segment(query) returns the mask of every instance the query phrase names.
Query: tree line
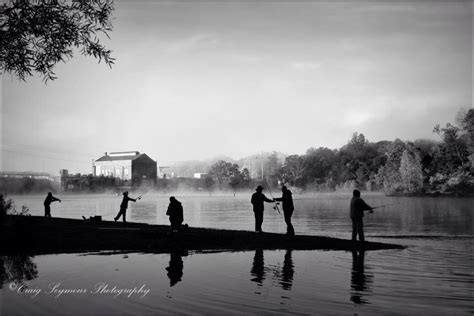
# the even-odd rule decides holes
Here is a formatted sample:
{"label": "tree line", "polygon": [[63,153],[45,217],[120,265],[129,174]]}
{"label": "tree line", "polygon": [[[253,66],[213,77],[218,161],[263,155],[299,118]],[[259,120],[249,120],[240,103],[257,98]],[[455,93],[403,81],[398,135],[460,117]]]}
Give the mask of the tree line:
{"label": "tree line", "polygon": [[271,187],[286,185],[301,191],[333,191],[359,189],[371,191],[382,190],[388,194],[446,193],[474,194],[474,109],[459,112],[456,123],[448,123],[444,126],[436,125],[432,131],[439,136],[439,140],[420,139],[413,141],[404,141],[400,140],[371,142],[361,133],[354,133],[348,143],[336,150],[324,147],[310,148],[302,155],[290,155],[283,159],[279,158],[276,152],[261,159],[261,176],[251,179],[248,167],[221,160],[209,167],[206,189],[214,188],[238,190],[252,188],[257,181]]}

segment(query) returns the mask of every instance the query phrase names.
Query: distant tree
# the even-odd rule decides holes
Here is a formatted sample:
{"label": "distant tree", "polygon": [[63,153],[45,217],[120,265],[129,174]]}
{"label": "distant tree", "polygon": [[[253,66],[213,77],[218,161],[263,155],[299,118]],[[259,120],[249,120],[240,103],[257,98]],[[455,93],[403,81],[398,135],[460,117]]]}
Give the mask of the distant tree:
{"label": "distant tree", "polygon": [[306,184],[312,183],[316,183],[320,184],[325,182],[327,178],[331,171],[334,162],[335,156],[335,152],[328,148],[322,147],[316,148],[318,149],[312,148],[308,149],[305,156],[304,165],[304,180]]}
{"label": "distant tree", "polygon": [[31,1],[13,0],[5,4],[0,5],[0,73],[9,72],[24,81],[26,77],[32,76],[34,72],[38,73],[43,77],[44,81],[57,79],[53,70],[55,65],[60,62],[65,62],[72,58],[75,49],[79,50],[81,54],[95,57],[99,62],[103,60],[109,67],[115,62],[111,55],[111,51],[102,45],[99,40],[98,35],[103,34],[109,37],[108,32],[112,30],[111,15],[113,4],[113,0],[95,0],[83,1],[79,0],[65,1],[53,1],[43,0]]}
{"label": "distant tree", "polygon": [[243,168],[240,173],[241,179],[241,186],[245,188],[247,188],[249,187],[251,183],[251,179],[250,172],[248,168]]}
{"label": "distant tree", "polygon": [[447,123],[444,128],[437,124],[432,130],[442,138],[442,143],[439,145],[434,157],[435,161],[435,166],[438,171],[446,174],[454,172],[459,168],[469,163],[469,156],[468,145],[465,139],[461,137],[460,133],[461,129],[460,127]]}
{"label": "distant tree", "polygon": [[280,169],[279,173],[280,177],[279,180],[284,184],[289,184],[292,186],[303,187],[304,165],[305,160],[304,156],[295,155],[291,155],[286,157],[282,167]]}
{"label": "distant tree", "polygon": [[209,193],[210,196],[211,193],[211,189],[215,183],[215,182],[212,177],[208,176],[207,176],[204,181],[204,185],[206,189]]}
{"label": "distant tree", "polygon": [[352,136],[348,143],[339,150],[337,154],[340,166],[337,168],[339,181],[355,180],[359,183],[364,183],[370,179],[371,175],[376,173],[378,169],[385,161],[384,157],[385,149],[382,153],[380,151],[386,144],[382,142],[376,144],[370,143],[363,134],[358,134],[356,131]]}
{"label": "distant tree", "polygon": [[409,147],[403,151],[400,161],[400,167],[399,169],[402,182],[406,192],[416,192],[420,190],[423,186],[423,176],[421,160],[419,153],[413,147]]}
{"label": "distant tree", "polygon": [[273,186],[272,187],[277,185],[278,179],[280,177],[279,173],[281,165],[277,154],[278,153],[274,152],[273,153],[269,155],[264,163],[265,169],[266,170],[265,175],[265,179],[268,184],[268,185]]}
{"label": "distant tree", "polygon": [[220,189],[223,189],[226,185],[232,185],[230,186],[237,185],[240,175],[239,165],[231,163],[223,160],[219,160],[214,164],[210,168],[208,174],[216,179]]}
{"label": "distant tree", "polygon": [[468,148],[469,156],[470,154],[471,168],[474,166],[472,164],[474,160],[474,109],[470,108],[467,112],[464,112],[460,119],[460,125],[463,132],[463,135]]}
{"label": "distant tree", "polygon": [[385,192],[389,194],[397,193],[401,193],[403,190],[403,184],[401,174],[400,172],[401,158],[406,148],[406,144],[400,140],[396,139],[387,153],[387,160],[385,165],[381,166],[377,174],[377,180],[383,187]]}

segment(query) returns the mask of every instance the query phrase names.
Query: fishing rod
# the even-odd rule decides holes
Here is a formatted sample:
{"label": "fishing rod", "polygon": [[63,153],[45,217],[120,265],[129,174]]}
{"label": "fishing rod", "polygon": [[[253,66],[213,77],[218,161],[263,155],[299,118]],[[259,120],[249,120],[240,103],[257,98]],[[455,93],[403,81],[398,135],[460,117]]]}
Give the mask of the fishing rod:
{"label": "fishing rod", "polygon": [[393,204],[388,204],[374,207],[371,208],[374,209],[381,208],[394,205],[399,204],[397,203],[391,203]]}
{"label": "fishing rod", "polygon": [[138,196],[137,199],[140,199],[145,195],[151,191],[151,189],[148,189],[146,192]]}
{"label": "fishing rod", "polygon": [[[270,186],[269,186],[267,181],[264,179],[263,179],[265,183],[268,188],[269,193],[273,200],[275,200],[275,199],[271,191]],[[276,205],[272,208],[277,210],[280,215],[281,213],[278,206],[279,204],[280,203],[276,203]]]}

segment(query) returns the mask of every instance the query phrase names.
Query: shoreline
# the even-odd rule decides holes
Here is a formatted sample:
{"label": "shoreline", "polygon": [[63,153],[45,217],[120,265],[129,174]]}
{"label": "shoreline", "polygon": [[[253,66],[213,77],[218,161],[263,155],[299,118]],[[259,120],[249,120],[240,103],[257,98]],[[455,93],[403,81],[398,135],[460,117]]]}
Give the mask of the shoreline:
{"label": "shoreline", "polygon": [[272,250],[283,249],[306,250],[366,250],[405,249],[401,245],[367,241],[362,244],[355,244],[350,240],[329,237],[302,235],[290,236],[274,233],[256,233],[252,231],[245,231],[190,227],[181,232],[169,234],[169,225],[153,225],[141,223],[104,221],[96,222],[75,219],[57,218],[47,218],[40,216],[23,216],[7,215],[0,223],[0,253],[52,254],[57,253],[69,253],[99,251],[129,251],[152,252],[168,252],[180,249],[184,250],[207,251],[211,250],[232,251],[263,249]]}

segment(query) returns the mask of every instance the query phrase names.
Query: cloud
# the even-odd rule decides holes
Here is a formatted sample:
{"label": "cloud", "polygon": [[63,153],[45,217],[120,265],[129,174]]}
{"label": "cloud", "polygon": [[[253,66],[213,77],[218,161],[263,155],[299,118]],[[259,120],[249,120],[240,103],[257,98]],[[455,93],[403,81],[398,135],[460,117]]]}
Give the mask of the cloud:
{"label": "cloud", "polygon": [[294,71],[307,72],[315,71],[320,69],[321,65],[321,63],[317,62],[293,62],[290,66]]}
{"label": "cloud", "polygon": [[165,43],[165,50],[170,53],[181,53],[193,50],[202,46],[213,46],[217,45],[220,41],[216,33],[199,33],[193,35],[189,37],[178,39]]}
{"label": "cloud", "polygon": [[253,63],[258,62],[262,60],[262,58],[258,56],[234,53],[230,55],[230,58],[238,62],[247,63]]}

